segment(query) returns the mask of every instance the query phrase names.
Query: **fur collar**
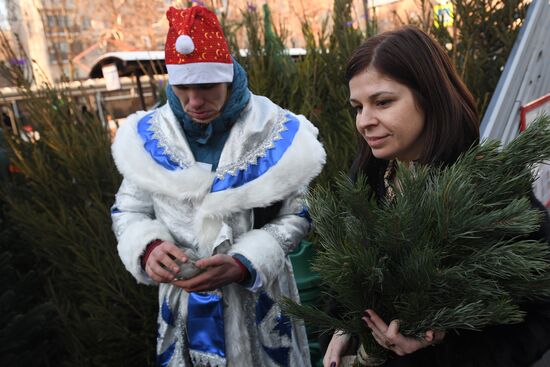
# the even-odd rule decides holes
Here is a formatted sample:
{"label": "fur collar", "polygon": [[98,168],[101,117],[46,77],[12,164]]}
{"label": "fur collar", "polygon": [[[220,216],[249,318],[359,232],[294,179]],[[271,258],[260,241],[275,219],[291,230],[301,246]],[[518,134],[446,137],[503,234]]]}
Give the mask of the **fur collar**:
{"label": "fur collar", "polygon": [[[317,139],[318,130],[304,117],[291,115],[273,103],[267,98],[253,95],[242,115],[233,127],[222,153],[218,170],[214,174],[195,162],[181,127],[167,104],[154,112],[150,123],[155,137],[170,159],[180,165],[180,169],[170,170],[157,163],[144,147],[144,142],[137,129],[138,123],[147,113],[141,112],[130,116],[117,133],[112,149],[116,165],[125,178],[151,192],[158,192],[175,198],[195,200],[198,204],[197,221],[202,224],[205,219],[221,218],[232,213],[256,207],[264,207],[282,199],[308,185],[312,179],[320,173],[325,161],[325,152],[321,144]],[[257,163],[258,159],[266,155],[266,151],[272,148],[274,141],[280,138],[281,126],[290,116],[295,119],[298,127],[291,144],[277,162],[258,177],[240,186],[210,193],[213,182],[229,174],[235,174]]]}

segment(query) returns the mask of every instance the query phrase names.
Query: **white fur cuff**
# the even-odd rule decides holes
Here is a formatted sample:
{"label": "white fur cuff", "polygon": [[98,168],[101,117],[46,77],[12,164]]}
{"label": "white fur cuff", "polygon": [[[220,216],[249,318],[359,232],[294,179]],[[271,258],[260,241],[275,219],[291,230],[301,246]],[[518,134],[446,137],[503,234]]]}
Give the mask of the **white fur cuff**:
{"label": "white fur cuff", "polygon": [[138,283],[151,284],[156,284],[141,267],[141,257],[145,250],[147,245],[152,241],[157,239],[174,242],[173,238],[166,226],[157,220],[145,220],[133,223],[126,228],[121,236],[117,246],[119,255],[126,268],[136,279]]}
{"label": "white fur cuff", "polygon": [[232,248],[229,254],[240,254],[247,258],[252,264],[257,272],[257,276],[260,276],[264,286],[268,286],[283,270],[285,254],[277,240],[264,230],[259,229],[247,232],[238,238]]}

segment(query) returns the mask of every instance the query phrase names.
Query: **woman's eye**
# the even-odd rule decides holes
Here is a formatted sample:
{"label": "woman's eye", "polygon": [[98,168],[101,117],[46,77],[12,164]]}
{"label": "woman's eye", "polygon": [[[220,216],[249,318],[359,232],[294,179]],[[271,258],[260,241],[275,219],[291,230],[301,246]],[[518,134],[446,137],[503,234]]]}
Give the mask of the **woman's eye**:
{"label": "woman's eye", "polygon": [[361,114],[363,108],[361,107],[363,106],[352,106],[352,108],[355,112],[357,114]]}
{"label": "woman's eye", "polygon": [[388,99],[384,100],[379,100],[375,102],[376,106],[383,107],[388,105],[393,101],[391,100]]}

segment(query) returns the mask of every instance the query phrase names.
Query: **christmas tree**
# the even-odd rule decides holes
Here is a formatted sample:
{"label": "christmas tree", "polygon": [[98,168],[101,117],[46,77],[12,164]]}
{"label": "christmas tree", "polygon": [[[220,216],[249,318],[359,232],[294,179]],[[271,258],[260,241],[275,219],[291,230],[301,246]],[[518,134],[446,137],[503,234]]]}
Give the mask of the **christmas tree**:
{"label": "christmas tree", "polygon": [[516,139],[503,149],[498,142],[485,142],[462,155],[455,164],[447,167],[398,165],[394,187],[395,198],[387,198],[378,204],[363,176],[354,181],[343,175],[336,182],[335,191],[319,186],[310,196],[310,211],[320,242],[320,248],[314,266],[320,274],[327,293],[336,299],[343,309],[342,319],[334,318],[316,308],[285,302],[290,313],[326,330],[341,330],[358,335],[368,355],[384,358],[385,351],[376,344],[369,329],[361,319],[365,308],[373,309],[387,322],[394,319],[400,319],[400,333],[421,337],[428,329],[437,330],[462,329],[478,330],[488,325],[518,323],[525,316],[519,305],[524,301],[550,298],[550,250],[547,243],[528,238],[539,228],[543,213],[531,207],[529,196],[533,181],[533,166],[550,157],[550,117],[541,117]]}
{"label": "christmas tree", "polygon": [[61,339],[60,331],[58,327],[59,322],[54,305],[46,299],[45,292],[40,291],[47,282],[45,275],[35,257],[29,254],[28,244],[19,237],[12,229],[12,225],[5,216],[5,203],[0,198],[0,308],[2,312],[0,316],[0,365],[5,366],[45,366],[59,363],[59,358]]}
{"label": "christmas tree", "polygon": [[[30,62],[19,64],[0,63],[0,74],[17,86],[20,94],[26,98],[25,114],[34,131],[41,134],[32,140],[22,139],[20,134],[6,134],[6,140],[10,161],[20,171],[0,186],[3,194],[2,207],[7,225],[2,237],[2,275],[14,272],[2,280],[7,284],[0,303],[5,308],[2,333],[4,365],[118,366],[122,365],[147,366],[154,364],[157,303],[156,288],[138,286],[119,259],[111,226],[110,209],[121,179],[111,157],[109,132],[96,115],[83,113],[80,100],[62,85],[45,84],[34,87]],[[16,53],[3,34],[0,38],[0,50],[6,60],[30,60],[26,55]],[[24,362],[17,352],[33,357],[31,365]],[[36,271],[28,272],[31,264]]]}

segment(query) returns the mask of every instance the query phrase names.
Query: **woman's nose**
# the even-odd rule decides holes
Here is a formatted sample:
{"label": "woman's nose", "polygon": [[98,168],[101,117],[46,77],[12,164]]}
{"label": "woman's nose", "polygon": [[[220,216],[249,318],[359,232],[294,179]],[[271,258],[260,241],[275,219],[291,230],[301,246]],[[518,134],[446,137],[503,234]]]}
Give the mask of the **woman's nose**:
{"label": "woman's nose", "polygon": [[359,114],[358,112],[357,119],[357,127],[360,128],[365,128],[375,125],[379,122],[371,111],[363,107]]}

